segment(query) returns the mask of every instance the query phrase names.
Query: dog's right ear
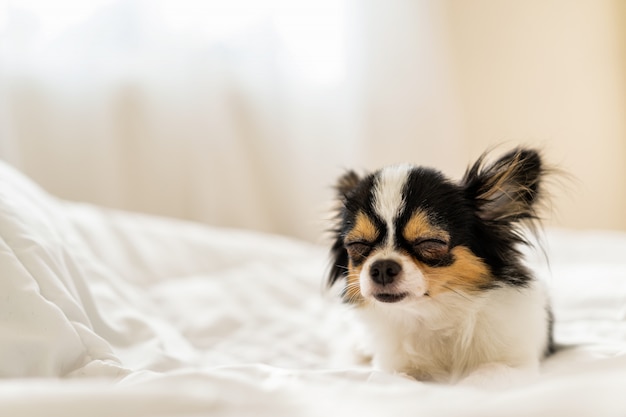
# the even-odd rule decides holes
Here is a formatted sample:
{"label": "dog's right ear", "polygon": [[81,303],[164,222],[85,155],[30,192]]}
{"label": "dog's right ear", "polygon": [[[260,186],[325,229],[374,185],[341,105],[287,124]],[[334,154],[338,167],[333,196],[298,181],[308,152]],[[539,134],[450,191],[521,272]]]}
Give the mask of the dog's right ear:
{"label": "dog's right ear", "polygon": [[338,193],[339,199],[346,199],[350,194],[358,185],[361,181],[361,179],[356,172],[350,170],[343,174],[338,180],[335,188]]}
{"label": "dog's right ear", "polygon": [[339,178],[335,186],[337,194],[336,199],[336,209],[334,221],[335,223],[331,231],[333,239],[333,244],[331,250],[331,263],[327,283],[330,288],[333,284],[338,280],[346,276],[348,269],[348,253],[344,246],[344,223],[347,213],[347,205],[351,195],[360,183],[361,179],[356,172],[349,170]]}

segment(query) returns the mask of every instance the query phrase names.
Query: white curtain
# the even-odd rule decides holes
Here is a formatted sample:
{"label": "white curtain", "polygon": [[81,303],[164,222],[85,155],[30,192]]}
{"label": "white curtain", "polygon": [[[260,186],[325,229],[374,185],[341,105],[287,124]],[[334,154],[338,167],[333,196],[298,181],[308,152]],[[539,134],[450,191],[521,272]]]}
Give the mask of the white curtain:
{"label": "white curtain", "polygon": [[[492,144],[520,139],[526,143],[555,141],[556,156],[573,143],[558,128],[572,121],[561,114],[555,125],[528,116],[569,98],[572,85],[562,85],[547,93],[541,84],[518,85],[526,77],[513,69],[524,56],[510,58],[509,67],[500,65],[509,45],[497,43],[519,35],[511,32],[519,17],[546,16],[545,2],[529,2],[514,14],[502,10],[502,2],[487,0],[472,6],[456,1],[297,0],[12,0],[0,7],[0,156],[29,175],[57,196],[125,209],[179,217],[216,225],[253,228],[317,241],[326,228],[334,180],[345,168],[373,169],[384,164],[408,161],[435,166],[458,177],[470,159]],[[582,47],[582,55],[617,37],[602,19],[616,2],[606,0],[587,7],[596,12],[563,23],[558,16],[547,16],[556,29],[540,28],[548,41],[560,32],[594,35],[571,47]],[[609,115],[611,144],[602,155],[619,155],[623,130],[617,112]],[[607,110],[622,98],[598,96],[572,114],[580,124],[590,108]],[[624,191],[613,211],[590,217],[582,225],[594,225],[594,217],[609,219],[606,226],[626,227],[626,219],[620,224],[619,209],[626,199]],[[538,43],[544,58],[566,67],[579,57],[568,58]],[[588,82],[598,73],[588,68],[574,68],[570,76],[583,72]],[[614,171],[623,162],[624,154],[605,167]],[[585,9],[563,4],[564,11]],[[624,74],[615,73],[610,84]],[[589,177],[598,181],[597,169]],[[612,64],[610,55],[601,64]],[[499,83],[495,94],[491,82]],[[582,21],[589,27],[574,27]]]}
{"label": "white curtain", "polygon": [[[315,239],[324,230],[335,177],[346,168],[366,168],[407,159],[426,162],[454,141],[455,114],[448,120],[435,120],[449,104],[445,70],[437,51],[439,28],[431,21],[433,4],[422,2],[369,3],[338,0],[282,1],[263,0],[213,1],[191,0],[133,1],[41,1],[13,1],[4,9],[2,91],[8,123],[3,124],[2,156],[28,173],[57,195],[123,208],[204,221],[213,224],[253,228]],[[398,24],[400,31],[388,30]],[[407,60],[406,49],[413,51]]]}

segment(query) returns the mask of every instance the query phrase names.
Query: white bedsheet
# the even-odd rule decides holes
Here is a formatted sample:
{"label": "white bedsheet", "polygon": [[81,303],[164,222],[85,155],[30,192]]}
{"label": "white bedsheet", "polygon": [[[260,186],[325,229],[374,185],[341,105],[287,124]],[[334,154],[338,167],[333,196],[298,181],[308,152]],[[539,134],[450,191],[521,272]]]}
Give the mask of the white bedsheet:
{"label": "white bedsheet", "polygon": [[322,290],[328,249],[285,238],[240,231],[226,230],[57,201],[7,166],[0,166],[0,416],[166,416],[313,415],[544,416],[626,416],[626,237],[625,233],[553,231],[547,233],[545,246],[551,263],[546,263],[541,253],[531,253],[529,262],[551,287],[556,319],[556,341],[570,346],[546,361],[540,378],[522,386],[496,392],[478,389],[422,383],[350,363],[343,348],[350,323],[342,320],[341,306]]}

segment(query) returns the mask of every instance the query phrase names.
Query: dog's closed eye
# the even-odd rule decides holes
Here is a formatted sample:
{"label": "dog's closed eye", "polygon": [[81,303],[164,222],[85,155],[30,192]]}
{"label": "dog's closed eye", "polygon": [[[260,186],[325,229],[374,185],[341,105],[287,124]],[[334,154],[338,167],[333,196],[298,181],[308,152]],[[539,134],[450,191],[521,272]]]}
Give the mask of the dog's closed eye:
{"label": "dog's closed eye", "polygon": [[440,262],[448,260],[450,255],[449,250],[449,244],[443,240],[435,238],[419,239],[413,243],[413,248],[419,259],[421,259],[432,265],[436,265]]}
{"label": "dog's closed eye", "polygon": [[413,245],[416,251],[424,256],[431,257],[435,257],[446,254],[448,251],[448,245],[445,241],[438,239],[434,239],[424,239],[416,241]]}
{"label": "dog's closed eye", "polygon": [[361,260],[367,257],[372,250],[372,246],[369,242],[361,241],[352,242],[346,243],[346,249],[350,258],[354,260]]}

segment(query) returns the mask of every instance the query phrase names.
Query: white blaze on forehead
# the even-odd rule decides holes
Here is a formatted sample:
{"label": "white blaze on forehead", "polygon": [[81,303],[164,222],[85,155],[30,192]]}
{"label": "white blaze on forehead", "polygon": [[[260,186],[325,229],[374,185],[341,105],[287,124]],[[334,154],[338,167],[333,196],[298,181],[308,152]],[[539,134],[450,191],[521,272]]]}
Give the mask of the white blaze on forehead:
{"label": "white blaze on forehead", "polygon": [[412,168],[411,165],[406,164],[385,168],[381,171],[377,177],[374,187],[374,208],[377,214],[382,218],[388,229],[388,244],[393,243],[394,222],[401,212],[405,203],[403,193],[404,187],[407,181],[409,173]]}

